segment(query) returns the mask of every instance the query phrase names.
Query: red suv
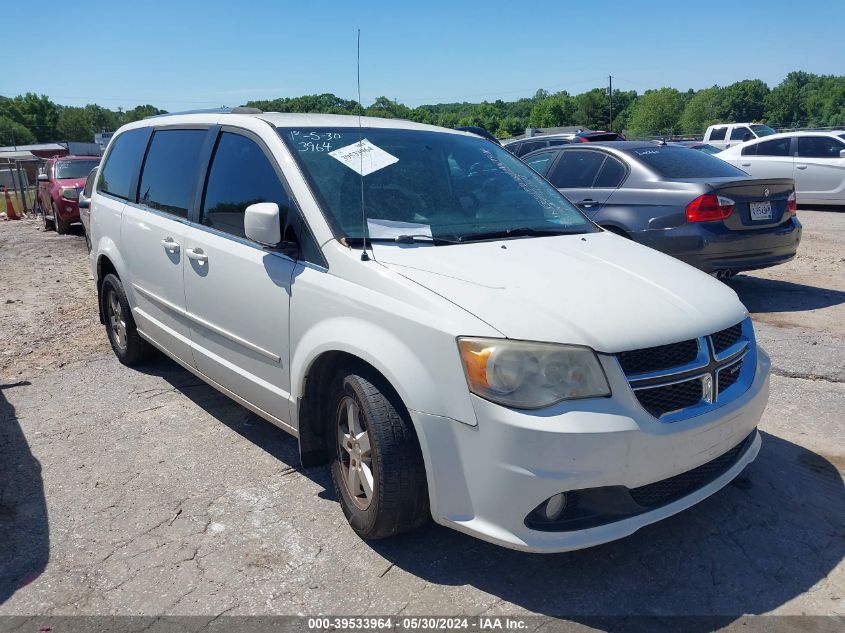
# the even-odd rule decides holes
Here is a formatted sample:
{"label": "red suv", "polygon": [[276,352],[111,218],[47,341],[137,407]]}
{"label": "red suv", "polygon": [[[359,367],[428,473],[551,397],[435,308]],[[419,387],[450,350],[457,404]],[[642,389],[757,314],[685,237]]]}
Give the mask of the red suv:
{"label": "red suv", "polygon": [[91,170],[99,164],[101,158],[89,156],[67,156],[48,159],[43,169],[38,175],[38,191],[37,202],[43,215],[46,229],[54,228],[58,234],[66,234],[70,224],[80,221],[78,204],[79,192],[83,189],[87,177]]}

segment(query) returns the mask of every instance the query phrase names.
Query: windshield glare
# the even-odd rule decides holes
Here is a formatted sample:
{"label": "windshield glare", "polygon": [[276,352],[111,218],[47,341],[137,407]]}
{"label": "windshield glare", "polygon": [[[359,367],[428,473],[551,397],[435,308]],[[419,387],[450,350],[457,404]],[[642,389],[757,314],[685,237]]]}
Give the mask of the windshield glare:
{"label": "windshield glare", "polygon": [[78,179],[86,177],[94,167],[98,166],[99,160],[74,160],[70,161],[59,161],[56,163],[55,174],[55,179]]}
{"label": "windshield glare", "polygon": [[775,130],[766,125],[758,124],[754,124],[750,126],[757,136],[760,137],[776,134]]}
{"label": "windshield glare", "polygon": [[747,173],[716,157],[701,151],[690,151],[686,148],[674,146],[664,147],[643,147],[626,150],[627,153],[643,163],[665,178],[670,179],[699,178],[726,177],[747,177]]}
{"label": "windshield glare", "polygon": [[[533,170],[505,150],[486,140],[474,136],[417,130],[367,128],[286,128],[278,131],[297,159],[336,232],[350,238],[364,238],[363,219],[408,223],[403,232],[448,240],[472,239],[473,235],[512,231],[517,232],[583,233],[597,230],[578,209]],[[360,138],[372,161],[366,164],[361,178],[361,158],[357,151]]]}

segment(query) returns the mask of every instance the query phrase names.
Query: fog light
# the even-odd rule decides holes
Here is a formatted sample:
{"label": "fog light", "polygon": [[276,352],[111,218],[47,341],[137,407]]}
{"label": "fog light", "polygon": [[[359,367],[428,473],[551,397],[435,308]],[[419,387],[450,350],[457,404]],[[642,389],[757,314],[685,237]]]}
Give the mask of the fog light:
{"label": "fog light", "polygon": [[559,493],[549,498],[546,502],[543,511],[545,518],[549,521],[554,521],[559,518],[566,506],[566,497],[564,493]]}
{"label": "fog light", "polygon": [[66,212],[70,213],[72,211],[72,207],[66,205],[65,208]]}

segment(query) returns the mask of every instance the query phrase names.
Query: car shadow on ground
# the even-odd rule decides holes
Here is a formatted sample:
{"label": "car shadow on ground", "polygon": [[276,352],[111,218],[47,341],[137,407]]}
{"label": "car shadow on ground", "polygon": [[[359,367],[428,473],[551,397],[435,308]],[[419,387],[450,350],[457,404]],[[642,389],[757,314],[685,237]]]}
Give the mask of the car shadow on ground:
{"label": "car shadow on ground", "polygon": [[0,385],[0,605],[7,601],[16,591],[38,577],[44,570],[48,562],[50,549],[48,516],[40,463],[33,455],[17,418],[15,410],[6,397],[7,390],[20,386],[29,385],[28,380],[17,383]]}
{"label": "car shadow on ground", "polygon": [[845,292],[836,290],[785,281],[769,279],[741,274],[727,281],[727,285],[733,289],[751,313],[796,312],[825,308],[845,303]]}
{"label": "car shadow on ground", "polygon": [[[845,487],[840,473],[843,463],[832,463],[824,456],[764,432],[762,448],[757,460],[734,482],[695,507],[616,542],[585,550],[553,555],[532,554],[508,550],[434,524],[414,533],[368,543],[374,550],[401,569],[432,584],[444,586],[469,586],[535,613],[572,619],[602,629],[613,629],[620,623],[615,618],[631,616],[708,616],[683,622],[683,630],[709,630],[732,622],[738,615],[768,613],[811,589],[837,566],[845,554],[842,518],[845,514]],[[296,440],[204,384],[165,358],[150,368],[149,373],[160,375],[214,417],[291,468],[300,469]],[[326,467],[313,467],[302,472],[326,491],[320,496],[333,497]],[[818,596],[818,602],[838,600],[837,595]],[[655,620],[647,620],[649,630],[654,630]],[[504,604],[502,613],[513,611]],[[504,504],[509,492],[502,491]],[[680,624],[672,620],[670,629]]]}

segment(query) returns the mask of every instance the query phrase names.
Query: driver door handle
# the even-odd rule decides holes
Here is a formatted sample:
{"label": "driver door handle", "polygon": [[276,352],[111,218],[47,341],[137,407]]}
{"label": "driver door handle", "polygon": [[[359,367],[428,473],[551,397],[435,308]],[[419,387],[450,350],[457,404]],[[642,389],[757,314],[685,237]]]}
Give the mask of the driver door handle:
{"label": "driver door handle", "polygon": [[208,257],[201,248],[190,248],[186,250],[186,254],[189,259],[199,262],[201,265],[208,261]]}
{"label": "driver door handle", "polygon": [[803,164],[799,165],[796,165],[796,168],[802,170],[806,170],[808,166],[809,165]]}
{"label": "driver door handle", "polygon": [[167,250],[174,253],[178,253],[180,249],[179,243],[178,245],[172,237],[168,237],[161,240],[161,244]]}
{"label": "driver door handle", "polygon": [[590,208],[597,205],[598,204],[596,200],[587,198],[589,199],[584,199],[575,204],[580,207],[589,208]]}

